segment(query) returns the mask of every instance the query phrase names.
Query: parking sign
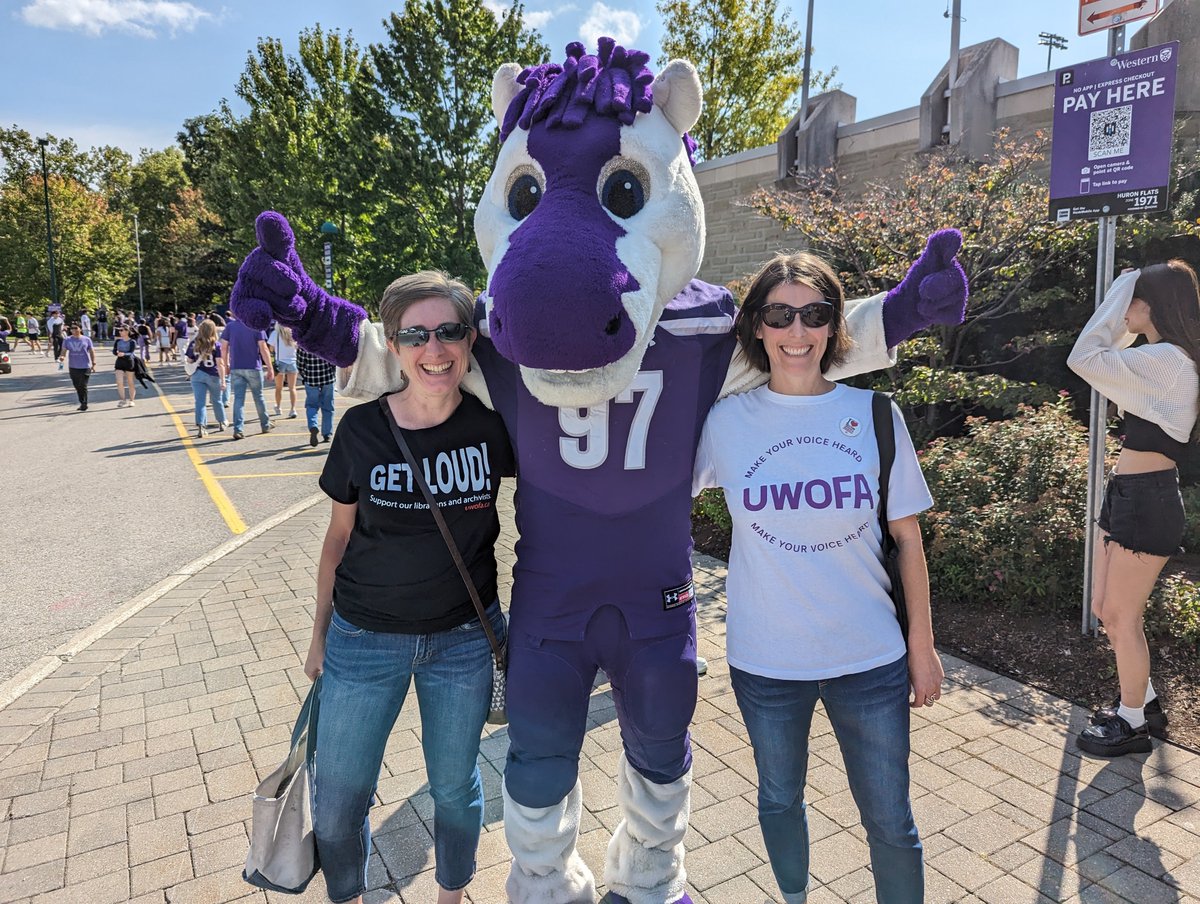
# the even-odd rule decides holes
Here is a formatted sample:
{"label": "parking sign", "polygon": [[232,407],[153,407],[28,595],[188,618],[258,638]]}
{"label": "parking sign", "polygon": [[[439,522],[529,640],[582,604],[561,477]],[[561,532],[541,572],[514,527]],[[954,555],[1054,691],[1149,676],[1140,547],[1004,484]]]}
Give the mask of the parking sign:
{"label": "parking sign", "polygon": [[1178,41],[1061,69],[1056,72],[1055,108],[1051,157],[1050,217],[1055,222],[1167,210],[1171,159]]}

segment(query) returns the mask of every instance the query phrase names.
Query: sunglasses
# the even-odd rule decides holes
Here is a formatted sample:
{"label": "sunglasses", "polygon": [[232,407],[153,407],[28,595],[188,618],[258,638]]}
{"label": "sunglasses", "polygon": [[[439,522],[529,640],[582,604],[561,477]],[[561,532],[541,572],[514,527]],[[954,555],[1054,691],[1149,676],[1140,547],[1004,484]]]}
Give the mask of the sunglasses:
{"label": "sunglasses", "polygon": [[828,325],[832,320],[834,313],[834,307],[832,303],[825,301],[810,303],[798,308],[782,303],[771,303],[764,305],[760,312],[760,319],[763,324],[771,328],[784,329],[791,325],[797,314],[805,327],[816,328]]}
{"label": "sunglasses", "polygon": [[422,327],[413,327],[397,330],[393,336],[393,342],[398,347],[419,347],[428,343],[431,335],[435,335],[441,343],[463,341],[469,334],[473,327],[459,322],[446,322],[432,330]]}

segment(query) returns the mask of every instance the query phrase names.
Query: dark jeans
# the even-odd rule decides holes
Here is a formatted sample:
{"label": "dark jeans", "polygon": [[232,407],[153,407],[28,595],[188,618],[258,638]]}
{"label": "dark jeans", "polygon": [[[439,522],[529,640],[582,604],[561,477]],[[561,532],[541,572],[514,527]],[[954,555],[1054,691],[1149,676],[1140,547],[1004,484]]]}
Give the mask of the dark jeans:
{"label": "dark jeans", "polygon": [[806,900],[809,881],[809,839],[804,796],[811,720],[817,700],[822,699],[845,763],[849,785],[867,836],[878,904],[920,904],[923,900],[922,847],[912,814],[909,796],[909,682],[906,656],[896,662],[863,672],[820,681],[797,681],[766,678],[731,667],[731,683],[752,745],[759,779],[758,804],[760,826],[772,869],[787,904],[801,904]]}
{"label": "dark jeans", "polygon": [[86,408],[88,404],[88,385],[90,377],[90,368],[69,368],[69,375],[78,397],[81,407]]}

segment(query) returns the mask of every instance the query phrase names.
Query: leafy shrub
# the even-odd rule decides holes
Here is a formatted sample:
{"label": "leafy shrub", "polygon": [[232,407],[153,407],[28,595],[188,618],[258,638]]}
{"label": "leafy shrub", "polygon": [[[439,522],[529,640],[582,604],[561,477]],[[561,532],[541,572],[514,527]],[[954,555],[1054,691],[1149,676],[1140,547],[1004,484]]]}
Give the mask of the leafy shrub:
{"label": "leafy shrub", "polygon": [[725,501],[723,491],[719,489],[708,489],[702,491],[693,501],[692,518],[710,522],[715,526],[726,531],[732,531],[732,522]]}
{"label": "leafy shrub", "polygon": [[1088,443],[1086,430],[1071,415],[1067,397],[1037,407],[1019,406],[1014,419],[1001,421],[968,418],[965,436],[936,440],[920,453],[923,470],[936,503],[922,515],[933,595],[946,602],[960,600],[1015,608],[1038,604],[1063,606],[1075,603],[1081,596],[1085,531]]}
{"label": "leafy shrub", "polygon": [[1146,629],[1149,633],[1160,636],[1166,635],[1187,643],[1200,644],[1200,587],[1181,574],[1173,574],[1163,579],[1151,597],[1145,616]]}
{"label": "leafy shrub", "polygon": [[1188,553],[1200,553],[1200,485],[1181,488],[1186,516],[1185,532],[1182,544],[1184,551]]}

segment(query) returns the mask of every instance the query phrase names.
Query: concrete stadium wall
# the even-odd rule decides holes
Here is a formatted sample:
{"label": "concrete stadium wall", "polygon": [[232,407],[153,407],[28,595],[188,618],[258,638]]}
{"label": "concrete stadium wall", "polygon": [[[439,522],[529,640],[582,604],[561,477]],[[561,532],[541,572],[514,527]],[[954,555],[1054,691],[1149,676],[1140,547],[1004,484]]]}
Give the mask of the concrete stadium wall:
{"label": "concrete stadium wall", "polygon": [[[769,256],[779,250],[801,247],[799,237],[747,208],[744,201],[760,188],[787,188],[800,160],[814,172],[836,164],[841,185],[854,193],[872,182],[893,182],[901,177],[906,166],[931,142],[931,131],[941,131],[936,122],[922,122],[922,118],[940,115],[936,104],[948,85],[948,64],[933,80],[920,105],[859,122],[853,121],[854,98],[838,91],[838,110],[850,111],[846,122],[810,114],[826,130],[827,141],[805,132],[796,115],[776,144],[701,163],[695,170],[704,201],[707,224],[707,246],[699,277],[720,285],[747,278]],[[989,122],[991,132],[1004,127],[1017,136],[1028,136],[1039,130],[1053,134],[1054,73],[1048,71],[1016,80],[1016,48],[995,39],[963,50],[964,66],[951,94],[962,102],[988,106],[982,111],[968,110],[968,123]],[[1127,42],[1131,50],[1176,40],[1181,41],[1176,103],[1177,119],[1187,152],[1200,150],[1200,0],[1177,0]],[[978,125],[974,134],[961,136],[964,146],[980,147]],[[829,149],[825,160],[812,149]],[[1042,167],[1048,177],[1049,159]],[[810,101],[819,105],[822,96]]]}

